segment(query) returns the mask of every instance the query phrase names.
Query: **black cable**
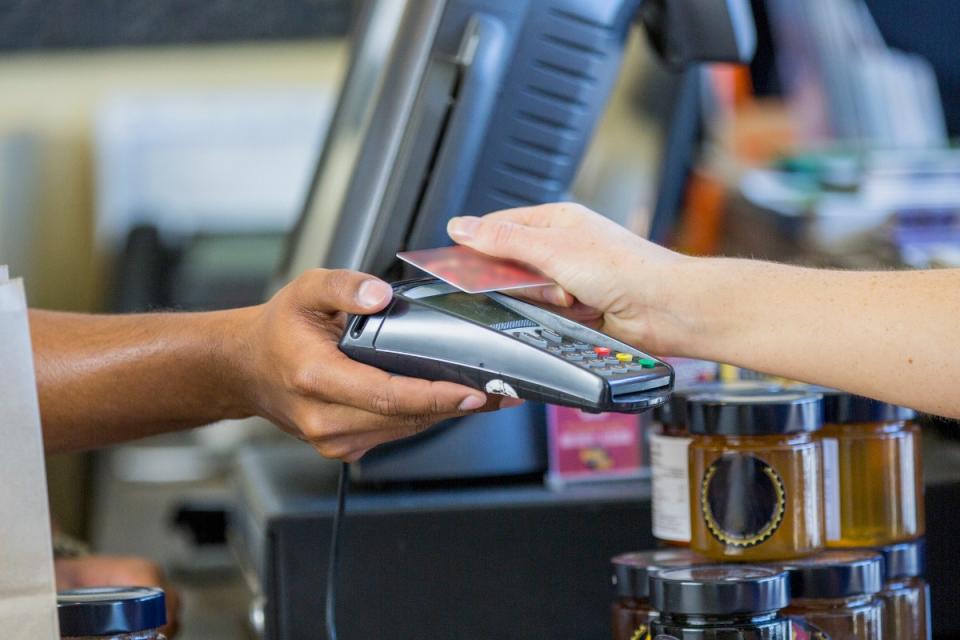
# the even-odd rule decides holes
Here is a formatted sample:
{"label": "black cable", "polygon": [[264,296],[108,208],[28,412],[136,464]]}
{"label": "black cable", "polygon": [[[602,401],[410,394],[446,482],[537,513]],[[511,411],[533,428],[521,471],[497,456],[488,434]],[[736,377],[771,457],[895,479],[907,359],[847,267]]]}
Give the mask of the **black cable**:
{"label": "black cable", "polygon": [[329,552],[325,599],[325,617],[326,631],[328,640],[337,640],[336,619],[336,589],[339,571],[342,521],[344,516],[346,495],[347,491],[349,467],[348,463],[343,462],[340,469],[337,492],[337,505],[333,520],[331,541]]}

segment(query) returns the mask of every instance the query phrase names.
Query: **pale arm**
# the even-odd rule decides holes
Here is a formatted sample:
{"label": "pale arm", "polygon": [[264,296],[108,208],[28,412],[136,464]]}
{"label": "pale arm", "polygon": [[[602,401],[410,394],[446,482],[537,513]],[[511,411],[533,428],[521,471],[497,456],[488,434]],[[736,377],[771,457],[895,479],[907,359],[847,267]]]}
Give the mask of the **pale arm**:
{"label": "pale arm", "polygon": [[644,240],[599,215],[577,205],[560,203],[498,212],[481,218],[455,218],[448,229],[455,240],[485,253],[529,263],[557,281],[562,291],[552,287],[525,292],[529,297],[560,306],[570,306],[576,298],[578,319],[591,321],[610,334],[660,355],[680,355],[723,362],[801,381],[831,386],[942,416],[960,419],[960,270],[857,272],[809,269],[749,260],[686,257]]}
{"label": "pale arm", "polygon": [[697,259],[675,266],[667,276],[673,285],[665,292],[665,309],[684,321],[660,322],[671,352],[729,363],[790,378],[835,387],[942,416],[960,418],[960,270],[885,272],[853,272],[807,269],[745,260]]}

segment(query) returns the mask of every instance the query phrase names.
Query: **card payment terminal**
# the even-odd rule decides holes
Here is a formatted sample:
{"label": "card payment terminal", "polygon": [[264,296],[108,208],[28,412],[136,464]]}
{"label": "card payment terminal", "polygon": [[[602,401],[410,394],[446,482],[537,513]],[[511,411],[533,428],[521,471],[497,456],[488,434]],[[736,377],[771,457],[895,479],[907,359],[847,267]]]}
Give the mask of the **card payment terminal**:
{"label": "card payment terminal", "polygon": [[352,359],[401,375],[460,383],[490,393],[579,408],[591,412],[608,411],[638,413],[665,403],[673,387],[673,371],[669,365],[611,337],[529,303],[497,293],[467,294],[435,278],[394,283],[394,298],[388,307],[378,314],[350,317],[339,347]]}

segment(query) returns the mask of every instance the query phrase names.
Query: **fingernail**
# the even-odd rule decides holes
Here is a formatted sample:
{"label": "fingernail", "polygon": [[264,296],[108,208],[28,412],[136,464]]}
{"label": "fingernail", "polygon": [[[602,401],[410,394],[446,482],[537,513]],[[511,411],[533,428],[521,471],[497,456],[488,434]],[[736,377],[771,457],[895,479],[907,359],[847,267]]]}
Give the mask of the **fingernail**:
{"label": "fingernail", "polygon": [[552,291],[550,296],[554,305],[564,307],[568,305],[568,300],[566,292],[562,289],[558,287],[554,287]]}
{"label": "fingernail", "polygon": [[360,286],[357,292],[357,301],[361,306],[370,308],[382,306],[388,299],[392,295],[392,291],[389,285],[379,280],[366,280]]}
{"label": "fingernail", "polygon": [[473,395],[467,397],[460,403],[459,408],[460,411],[470,411],[478,409],[483,406],[486,402],[485,398]]}
{"label": "fingernail", "polygon": [[480,223],[480,219],[472,216],[454,217],[448,223],[448,232],[451,237],[456,240],[469,240],[473,238]]}
{"label": "fingernail", "polygon": [[499,408],[504,409],[515,407],[524,404],[524,400],[518,398],[508,397],[504,397],[500,402]]}

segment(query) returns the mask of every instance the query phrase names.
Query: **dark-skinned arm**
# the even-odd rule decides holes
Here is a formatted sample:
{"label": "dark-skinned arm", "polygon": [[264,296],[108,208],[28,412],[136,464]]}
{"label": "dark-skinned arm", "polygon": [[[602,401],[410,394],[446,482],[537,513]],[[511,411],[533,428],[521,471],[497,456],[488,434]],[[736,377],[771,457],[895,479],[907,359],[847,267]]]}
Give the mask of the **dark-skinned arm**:
{"label": "dark-skinned arm", "polygon": [[114,316],[31,311],[30,319],[45,445],[48,453],[75,451],[232,418],[260,415],[288,432],[312,443],[323,456],[353,461],[381,442],[411,435],[440,420],[491,407],[483,393],[460,385],[395,376],[348,359],[336,347],[348,313],[373,313],[386,307],[393,293],[389,285],[368,275],[349,271],[312,270],[288,285],[262,306],[204,313],[158,313]]}

